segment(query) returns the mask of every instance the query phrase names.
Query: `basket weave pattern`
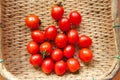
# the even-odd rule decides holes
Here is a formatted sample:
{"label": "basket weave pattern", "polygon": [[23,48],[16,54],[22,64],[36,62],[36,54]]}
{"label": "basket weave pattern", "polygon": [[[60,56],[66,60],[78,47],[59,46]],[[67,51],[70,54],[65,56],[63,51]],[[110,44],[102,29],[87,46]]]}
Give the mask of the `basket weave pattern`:
{"label": "basket weave pattern", "polygon": [[[30,14],[35,14],[39,16],[39,17],[42,21],[42,24],[39,29],[44,31],[47,26],[50,25],[56,25],[56,22],[50,17],[51,7],[59,1],[55,0],[3,0],[2,3],[2,15],[2,21],[3,25],[2,32],[2,49],[3,59],[5,60],[4,64],[7,70],[21,80],[53,80],[82,80],[91,80],[92,76],[97,80],[101,79],[101,80],[105,77],[110,74],[115,65],[116,61],[116,59],[112,58],[117,54],[116,52],[114,35],[114,31],[112,27],[112,12],[111,7],[112,1],[110,0],[61,0],[64,8],[65,8],[65,12],[64,16],[68,16],[70,12],[74,10],[78,10],[82,15],[83,19],[82,24],[76,29],[78,30],[80,35],[85,34],[89,36],[93,39],[93,45],[90,47],[94,54],[94,56],[93,60],[89,64],[85,64],[80,61],[81,63],[81,67],[80,72],[79,74],[75,74],[67,73],[63,76],[59,77],[53,73],[49,75],[46,75],[42,72],[41,72],[40,68],[35,68],[31,65],[29,63],[29,59],[30,55],[29,54],[26,50],[26,46],[29,41],[31,41],[31,35],[30,37],[31,32],[30,29],[26,28],[24,20],[27,15]],[[77,51],[75,57],[77,58]]]}

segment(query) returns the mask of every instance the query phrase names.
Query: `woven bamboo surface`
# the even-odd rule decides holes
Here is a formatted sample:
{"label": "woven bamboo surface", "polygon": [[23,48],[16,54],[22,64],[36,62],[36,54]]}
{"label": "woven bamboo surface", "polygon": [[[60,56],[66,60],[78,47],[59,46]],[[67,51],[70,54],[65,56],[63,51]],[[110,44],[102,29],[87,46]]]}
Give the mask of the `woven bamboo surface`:
{"label": "woven bamboo surface", "polygon": [[[116,44],[115,36],[113,27],[112,8],[112,1],[110,0],[89,0],[91,1],[85,0],[75,0],[77,1],[71,0],[61,0],[65,9],[65,13],[64,16],[68,16],[69,12],[73,10],[77,10],[81,13],[83,17],[83,21],[82,24],[76,29],[78,30],[80,35],[85,34],[89,36],[93,39],[93,45],[91,46],[92,52],[93,50],[94,56],[93,61],[91,62],[87,65],[81,62],[81,66],[80,73],[78,74],[74,74],[68,73],[61,77],[57,76],[54,74],[52,74],[48,76],[41,72],[39,68],[32,68],[34,67],[29,64],[29,56],[31,56],[27,53],[26,48],[27,43],[31,40],[30,34],[30,30],[26,28],[24,21],[25,17],[26,16],[33,13],[38,15],[42,21],[42,25],[40,27],[41,30],[43,30],[49,25],[53,24],[53,20],[50,16],[50,9],[52,5],[57,3],[59,1],[55,0],[50,0],[52,1],[46,0],[30,0],[32,1],[24,0],[16,0],[18,1],[10,0],[4,0],[2,3],[2,15],[2,22],[4,27],[2,29],[2,55],[4,60],[5,60],[4,64],[7,70],[15,76],[21,80],[46,80],[50,79],[57,80],[55,79],[62,80],[71,80],[75,79],[82,80],[91,80],[93,76],[96,80],[101,80],[105,79],[112,78],[114,74],[112,74],[112,73],[116,67],[118,62],[118,60],[114,58],[113,57],[117,55]],[[57,24],[55,23],[54,23],[55,26]]]}

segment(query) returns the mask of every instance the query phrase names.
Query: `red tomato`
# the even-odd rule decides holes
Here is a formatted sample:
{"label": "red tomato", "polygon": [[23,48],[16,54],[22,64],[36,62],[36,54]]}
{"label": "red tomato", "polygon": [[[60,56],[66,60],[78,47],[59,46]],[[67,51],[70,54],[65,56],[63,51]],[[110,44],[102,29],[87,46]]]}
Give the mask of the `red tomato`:
{"label": "red tomato", "polygon": [[56,20],[60,20],[62,17],[64,13],[64,8],[62,6],[58,6],[56,5],[52,7],[51,14],[52,18]]}
{"label": "red tomato", "polygon": [[30,41],[27,46],[27,50],[30,54],[34,54],[38,53],[39,49],[39,45],[35,42],[34,41]]}
{"label": "red tomato", "polygon": [[89,37],[85,35],[83,35],[79,37],[78,42],[79,47],[85,48],[89,48],[87,47],[91,46],[92,42],[92,39]]}
{"label": "red tomato", "polygon": [[93,56],[93,54],[91,50],[87,48],[84,48],[80,50],[78,54],[79,58],[84,62],[90,62],[92,60]]}
{"label": "red tomato", "polygon": [[74,44],[78,42],[79,36],[77,31],[73,29],[71,29],[68,33],[68,39],[69,43]]}
{"label": "red tomato", "polygon": [[39,27],[40,23],[40,21],[39,17],[33,14],[31,14],[27,16],[25,20],[26,25],[28,28],[35,29]]}
{"label": "red tomato", "polygon": [[80,64],[78,60],[74,58],[69,58],[67,61],[67,65],[70,72],[75,72],[79,70],[80,68]]}
{"label": "red tomato", "polygon": [[48,42],[45,42],[41,44],[40,47],[40,52],[44,55],[50,55],[52,52],[53,51],[52,44]]}
{"label": "red tomato", "polygon": [[56,70],[54,70],[56,74],[60,76],[64,74],[66,72],[67,68],[67,67],[66,63],[62,60],[59,61],[55,63],[55,68],[54,69]]}
{"label": "red tomato", "polygon": [[40,43],[44,42],[45,37],[43,32],[39,30],[34,30],[31,34],[32,39],[36,42]]}
{"label": "red tomato", "polygon": [[57,35],[55,39],[55,45],[59,48],[63,48],[67,45],[68,39],[66,35],[61,33],[57,34]]}
{"label": "red tomato", "polygon": [[46,60],[43,60],[41,68],[44,73],[49,74],[53,71],[54,65],[54,63],[52,59],[48,58],[44,59]]}
{"label": "red tomato", "polygon": [[71,26],[70,20],[66,17],[65,17],[61,19],[60,20],[58,23],[59,28],[63,31],[65,32],[69,30],[70,30]]}
{"label": "red tomato", "polygon": [[54,40],[57,34],[57,30],[55,26],[48,26],[45,31],[45,33],[46,39],[50,40]]}
{"label": "red tomato", "polygon": [[35,54],[30,57],[30,62],[32,65],[37,67],[41,65],[42,63],[42,58],[41,54]]}
{"label": "red tomato", "polygon": [[63,57],[63,51],[60,49],[54,49],[51,55],[52,59],[56,61],[58,61],[62,59]]}
{"label": "red tomato", "polygon": [[69,45],[65,47],[63,51],[64,56],[67,58],[72,58],[75,53],[75,47],[73,45]]}
{"label": "red tomato", "polygon": [[69,16],[70,18],[70,20],[73,25],[77,26],[81,23],[82,19],[82,17],[80,13],[76,11],[72,11]]}

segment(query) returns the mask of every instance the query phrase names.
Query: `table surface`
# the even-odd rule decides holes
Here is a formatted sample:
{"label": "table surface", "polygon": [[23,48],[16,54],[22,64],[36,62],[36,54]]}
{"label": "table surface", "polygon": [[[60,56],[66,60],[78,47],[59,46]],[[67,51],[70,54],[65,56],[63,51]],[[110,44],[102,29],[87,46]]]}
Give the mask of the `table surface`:
{"label": "table surface", "polygon": [[[120,69],[119,71],[113,79],[114,80],[120,80]],[[0,80],[4,80],[4,79],[0,74]],[[120,15],[120,4],[119,6],[119,13]],[[0,4],[1,2],[1,0],[0,0]],[[120,2],[120,0],[119,0],[119,4]],[[119,17],[120,17],[120,16],[119,16]]]}

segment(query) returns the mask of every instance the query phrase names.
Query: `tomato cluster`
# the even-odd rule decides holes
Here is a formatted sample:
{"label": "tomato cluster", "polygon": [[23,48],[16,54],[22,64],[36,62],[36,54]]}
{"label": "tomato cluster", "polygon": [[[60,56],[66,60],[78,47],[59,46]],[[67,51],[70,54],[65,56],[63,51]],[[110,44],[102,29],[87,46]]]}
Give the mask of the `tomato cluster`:
{"label": "tomato cluster", "polygon": [[31,35],[32,41],[30,41],[27,45],[27,51],[31,54],[30,61],[31,64],[36,67],[41,67],[41,69],[44,73],[49,74],[54,71],[57,75],[63,75],[66,71],[74,73],[80,69],[80,63],[78,59],[74,58],[74,55],[76,51],[76,49],[75,45],[78,45],[80,48],[79,52],[77,53],[79,58],[84,62],[89,62],[92,60],[93,56],[92,51],[88,48],[90,47],[92,43],[92,39],[89,37],[85,35],[79,35],[78,31],[74,28],[80,25],[82,21],[82,17],[80,13],[77,11],[73,11],[69,14],[69,18],[67,17],[63,17],[64,13],[64,9],[63,7],[59,5],[56,5],[52,7],[51,13],[51,17],[58,22],[58,25],[61,31],[61,33],[57,31],[57,30],[56,26],[52,25],[48,26],[45,30],[44,32],[38,29],[38,28],[40,25],[40,21],[39,17],[34,14],[32,14],[26,17],[25,22],[27,27],[31,29],[32,29]]}

